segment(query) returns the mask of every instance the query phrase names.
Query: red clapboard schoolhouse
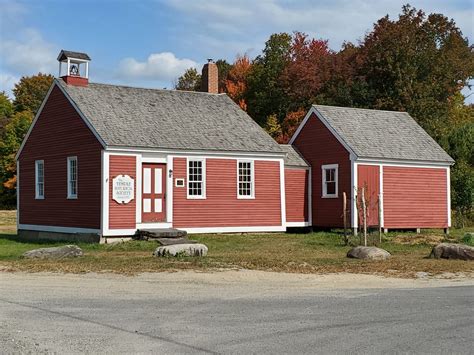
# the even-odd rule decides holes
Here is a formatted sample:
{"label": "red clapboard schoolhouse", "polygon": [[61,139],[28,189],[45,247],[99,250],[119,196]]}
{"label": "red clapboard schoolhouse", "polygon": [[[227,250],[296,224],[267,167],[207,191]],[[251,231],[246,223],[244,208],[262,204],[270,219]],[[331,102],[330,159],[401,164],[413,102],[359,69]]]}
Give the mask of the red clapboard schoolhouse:
{"label": "red clapboard schoolhouse", "polygon": [[288,145],[279,145],[225,94],[218,94],[218,69],[212,60],[203,67],[202,92],[147,89],[89,82],[89,55],[62,50],[59,56],[60,78],[54,80],[17,154],[18,188],[18,234],[30,237],[76,238],[101,241],[111,238],[131,236],[139,229],[177,228],[192,233],[265,232],[285,231],[288,227],[341,227],[342,191],[349,197],[351,227],[358,228],[357,203],[358,187],[365,186],[369,194],[371,225],[379,220],[374,207],[381,200],[383,228],[448,228],[450,224],[449,170],[453,160],[405,113],[317,106],[312,108]]}

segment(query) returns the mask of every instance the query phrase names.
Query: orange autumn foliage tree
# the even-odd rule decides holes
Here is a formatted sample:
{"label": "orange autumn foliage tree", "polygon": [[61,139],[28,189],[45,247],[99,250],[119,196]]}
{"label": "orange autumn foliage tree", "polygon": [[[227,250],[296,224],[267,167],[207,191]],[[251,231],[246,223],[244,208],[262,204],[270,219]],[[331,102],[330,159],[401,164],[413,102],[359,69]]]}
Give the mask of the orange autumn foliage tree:
{"label": "orange autumn foliage tree", "polygon": [[247,77],[251,69],[252,65],[247,55],[240,56],[239,54],[236,59],[233,65],[228,74],[227,79],[225,82],[226,90],[227,94],[244,110],[248,109],[245,100],[245,95],[248,86],[247,81]]}
{"label": "orange autumn foliage tree", "polygon": [[289,112],[285,117],[282,124],[282,131],[280,136],[276,138],[277,142],[283,144],[288,143],[306,114],[307,110],[301,108],[296,111]]}

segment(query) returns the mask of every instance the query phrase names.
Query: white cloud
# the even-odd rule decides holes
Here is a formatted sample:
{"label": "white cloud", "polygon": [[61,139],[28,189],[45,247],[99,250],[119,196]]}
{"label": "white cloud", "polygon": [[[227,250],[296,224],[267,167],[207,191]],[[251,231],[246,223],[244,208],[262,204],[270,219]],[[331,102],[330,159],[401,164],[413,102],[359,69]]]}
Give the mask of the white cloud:
{"label": "white cloud", "polygon": [[14,87],[14,84],[18,82],[20,78],[8,73],[0,72],[0,92],[4,91],[11,98],[13,98],[12,88]]}
{"label": "white cloud", "polygon": [[141,62],[133,58],[126,58],[121,61],[119,65],[119,70],[118,77],[121,77],[129,79],[141,79],[161,81],[171,81],[182,74],[187,69],[191,67],[197,67],[197,63],[193,60],[184,58],[183,59],[177,58],[172,52],[164,52],[160,53],[154,53],[149,56],[146,61]]}
{"label": "white cloud", "polygon": [[[317,38],[329,39],[330,48],[338,49],[344,41],[356,41],[363,38],[366,32],[371,30],[374,22],[387,14],[392,18],[396,18],[407,1],[403,0],[398,1],[388,0],[371,1],[367,0],[320,0],[316,2],[309,0],[292,1],[280,0],[241,0],[224,3],[220,0],[158,0],[183,14],[182,21],[191,26],[183,26],[183,32],[181,37],[192,37],[188,40],[208,37],[212,37],[222,41],[221,51],[226,55],[232,51],[225,44],[227,38],[232,34],[234,43],[239,35],[243,43],[239,53],[252,48],[256,39],[265,41],[271,33],[301,31]],[[409,3],[427,13],[435,12],[445,14],[448,18],[453,18],[466,36],[473,40],[474,30],[472,23],[472,19],[474,12],[472,6],[466,6],[459,2],[447,2],[443,0],[413,0]],[[198,42],[197,48],[206,48],[207,42]]]}
{"label": "white cloud", "polygon": [[19,72],[26,75],[35,74],[39,72],[48,73],[53,73],[57,65],[56,58],[58,51],[56,47],[42,38],[41,34],[36,29],[24,29],[18,33],[18,37],[14,39],[5,39],[0,42],[0,57],[2,58],[3,66],[10,71]]}

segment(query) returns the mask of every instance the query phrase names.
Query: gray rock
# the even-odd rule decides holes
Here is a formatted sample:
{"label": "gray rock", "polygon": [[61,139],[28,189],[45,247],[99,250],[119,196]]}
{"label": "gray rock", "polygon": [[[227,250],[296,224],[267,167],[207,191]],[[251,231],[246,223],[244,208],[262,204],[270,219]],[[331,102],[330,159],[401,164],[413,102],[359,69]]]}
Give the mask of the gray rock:
{"label": "gray rock", "polygon": [[391,255],[390,253],[383,249],[375,247],[358,246],[353,248],[347,253],[347,257],[352,258],[372,260],[383,260],[388,259]]}
{"label": "gray rock", "polygon": [[153,254],[153,255],[157,257],[164,256],[206,256],[208,251],[208,247],[203,244],[195,243],[197,244],[182,244],[163,246],[158,247]]}
{"label": "gray rock", "polygon": [[67,246],[44,248],[36,249],[28,251],[23,254],[23,257],[28,258],[40,258],[38,259],[53,258],[57,259],[59,258],[74,257],[78,257],[83,255],[82,249],[75,245],[65,245]]}
{"label": "gray rock", "polygon": [[473,260],[474,260],[474,247],[462,244],[446,243],[442,243],[433,247],[433,248],[429,257],[439,259],[439,258],[448,259]]}

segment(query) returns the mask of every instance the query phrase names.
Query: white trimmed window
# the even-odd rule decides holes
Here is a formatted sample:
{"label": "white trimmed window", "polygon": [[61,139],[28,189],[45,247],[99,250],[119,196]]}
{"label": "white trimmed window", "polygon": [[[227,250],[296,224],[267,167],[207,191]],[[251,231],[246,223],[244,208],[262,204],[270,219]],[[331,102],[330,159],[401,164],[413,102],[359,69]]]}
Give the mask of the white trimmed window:
{"label": "white trimmed window", "polygon": [[332,164],[330,165],[322,165],[322,198],[338,198],[338,164]]}
{"label": "white trimmed window", "polygon": [[187,174],[188,188],[187,195],[188,199],[206,199],[205,186],[205,159],[187,159]]}
{"label": "white trimmed window", "polygon": [[73,156],[74,157],[68,157],[67,160],[67,179],[68,183],[67,198],[70,199],[76,199],[78,194],[78,164],[77,157]]}
{"label": "white trimmed window", "polygon": [[238,198],[243,199],[250,199],[254,198],[255,194],[254,181],[254,162],[250,161],[238,160],[237,165],[238,181],[237,188]]}
{"label": "white trimmed window", "polygon": [[45,195],[44,190],[44,161],[42,160],[36,160],[35,163],[35,198],[38,199],[44,199]]}

